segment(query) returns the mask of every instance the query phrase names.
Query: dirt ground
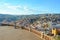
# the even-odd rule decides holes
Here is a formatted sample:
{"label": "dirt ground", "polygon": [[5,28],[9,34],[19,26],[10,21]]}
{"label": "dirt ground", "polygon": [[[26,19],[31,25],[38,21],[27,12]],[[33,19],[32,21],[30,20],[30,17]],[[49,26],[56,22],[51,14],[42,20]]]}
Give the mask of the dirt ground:
{"label": "dirt ground", "polygon": [[1,27],[0,25],[0,40],[40,40],[40,38],[39,38],[31,32],[25,30],[19,29],[14,29],[13,27],[9,26],[3,26]]}

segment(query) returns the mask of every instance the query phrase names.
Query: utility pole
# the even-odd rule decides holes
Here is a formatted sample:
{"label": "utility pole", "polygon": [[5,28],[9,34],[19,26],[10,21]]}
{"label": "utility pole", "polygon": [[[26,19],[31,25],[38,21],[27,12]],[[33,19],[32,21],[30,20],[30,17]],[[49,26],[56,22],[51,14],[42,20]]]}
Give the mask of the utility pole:
{"label": "utility pole", "polygon": [[17,29],[16,26],[16,22],[14,22],[14,28]]}

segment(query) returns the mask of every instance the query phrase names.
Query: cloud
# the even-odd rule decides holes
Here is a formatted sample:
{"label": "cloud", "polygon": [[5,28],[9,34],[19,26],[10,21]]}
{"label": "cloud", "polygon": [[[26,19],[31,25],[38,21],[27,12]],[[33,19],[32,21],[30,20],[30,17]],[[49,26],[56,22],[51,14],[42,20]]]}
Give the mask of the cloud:
{"label": "cloud", "polygon": [[5,4],[0,4],[0,13],[5,14],[11,14],[16,15],[14,14],[18,15],[19,14],[19,10],[18,12],[19,9],[17,9],[22,7],[19,5],[16,6],[15,4],[15,6],[7,3],[3,3]]}
{"label": "cloud", "polygon": [[21,8],[21,6],[20,5],[16,5],[16,6],[5,3],[4,2],[4,6],[8,8],[9,9],[16,10],[17,8]]}
{"label": "cloud", "polygon": [[8,14],[17,15],[24,15],[35,14],[44,13],[42,11],[30,8],[27,6],[15,5],[14,5],[7,3],[2,3],[4,4],[0,4],[0,13],[4,14]]}

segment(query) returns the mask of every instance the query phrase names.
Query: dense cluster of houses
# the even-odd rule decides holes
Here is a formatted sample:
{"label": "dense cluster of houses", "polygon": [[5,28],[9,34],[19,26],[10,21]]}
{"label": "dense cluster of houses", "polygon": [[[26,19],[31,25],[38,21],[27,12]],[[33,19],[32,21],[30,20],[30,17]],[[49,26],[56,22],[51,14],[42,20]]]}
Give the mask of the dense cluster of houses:
{"label": "dense cluster of houses", "polygon": [[20,24],[22,26],[31,28],[35,29],[39,31],[43,31],[45,34],[54,34],[55,35],[60,34],[60,21],[58,19],[57,21],[55,20],[53,21],[49,19],[47,21],[45,17],[44,19],[32,22],[34,21],[32,20],[22,20]]}

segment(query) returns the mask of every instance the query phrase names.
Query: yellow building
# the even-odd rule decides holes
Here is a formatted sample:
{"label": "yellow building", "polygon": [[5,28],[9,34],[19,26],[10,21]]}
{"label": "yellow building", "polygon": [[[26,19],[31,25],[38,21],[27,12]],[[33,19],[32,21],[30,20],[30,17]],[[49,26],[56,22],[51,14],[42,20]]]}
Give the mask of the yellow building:
{"label": "yellow building", "polygon": [[57,35],[57,29],[55,28],[52,29],[52,34],[54,34],[54,36]]}

